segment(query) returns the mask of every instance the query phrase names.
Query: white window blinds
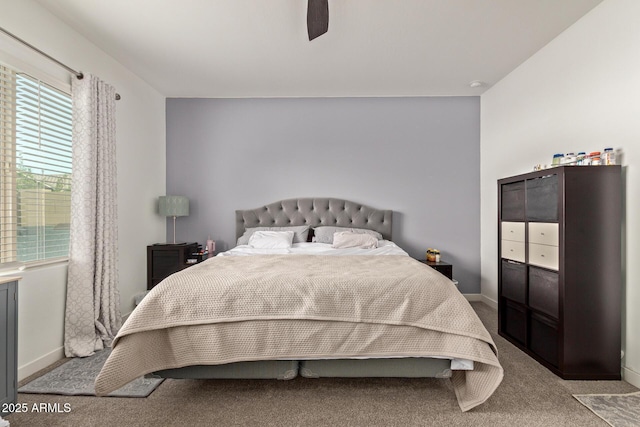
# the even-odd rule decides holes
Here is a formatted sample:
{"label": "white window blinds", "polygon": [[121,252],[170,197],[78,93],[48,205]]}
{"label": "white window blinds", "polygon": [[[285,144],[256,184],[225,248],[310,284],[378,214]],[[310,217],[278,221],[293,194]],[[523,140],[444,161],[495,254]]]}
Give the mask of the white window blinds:
{"label": "white window blinds", "polygon": [[0,66],[0,264],[15,261],[17,256],[16,233],[16,223],[17,205],[15,187],[16,176],[15,171],[15,84],[16,76],[13,70]]}
{"label": "white window blinds", "polygon": [[15,72],[4,66],[0,79],[1,109],[0,186],[0,264],[21,263],[68,256],[71,177],[72,106],[70,96],[55,89],[29,76]]}

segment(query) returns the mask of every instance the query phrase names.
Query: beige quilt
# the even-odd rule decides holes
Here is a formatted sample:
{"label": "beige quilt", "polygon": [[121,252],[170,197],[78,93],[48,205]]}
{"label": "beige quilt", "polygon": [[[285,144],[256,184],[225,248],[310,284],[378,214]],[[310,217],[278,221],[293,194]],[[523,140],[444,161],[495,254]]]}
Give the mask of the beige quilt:
{"label": "beige quilt", "polygon": [[473,371],[454,371],[451,378],[461,409],[466,411],[484,402],[502,381],[503,371],[496,356],[495,344],[469,304],[450,281],[434,270],[406,256],[257,255],[232,257],[215,257],[168,277],[151,291],[129,317],[114,340],[113,351],[96,380],[95,387],[97,395],[104,395],[143,375],[154,371],[193,365],[210,365],[255,360],[369,357],[414,357],[437,356],[469,359],[475,362]]}

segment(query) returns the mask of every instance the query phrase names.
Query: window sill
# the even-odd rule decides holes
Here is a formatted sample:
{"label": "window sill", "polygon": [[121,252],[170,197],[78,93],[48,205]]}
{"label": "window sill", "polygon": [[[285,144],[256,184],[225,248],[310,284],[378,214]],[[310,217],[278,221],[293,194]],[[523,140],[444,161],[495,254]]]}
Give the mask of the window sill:
{"label": "window sill", "polygon": [[69,259],[66,257],[60,257],[44,260],[34,261],[23,263],[17,263],[10,266],[4,267],[0,267],[0,276],[11,275],[18,274],[22,272],[38,268],[51,266],[59,264],[67,264]]}

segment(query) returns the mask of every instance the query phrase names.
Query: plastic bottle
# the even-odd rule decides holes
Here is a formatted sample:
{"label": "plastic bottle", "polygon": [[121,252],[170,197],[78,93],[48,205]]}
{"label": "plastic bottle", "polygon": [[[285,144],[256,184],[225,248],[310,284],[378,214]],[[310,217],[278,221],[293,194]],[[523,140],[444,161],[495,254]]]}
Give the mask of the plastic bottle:
{"label": "plastic bottle", "polygon": [[213,256],[213,254],[215,250],[215,243],[211,238],[211,236],[210,235],[208,239],[206,242],[206,247],[209,254],[209,257]]}
{"label": "plastic bottle", "polygon": [[574,153],[572,152],[568,153],[564,156],[562,163],[568,165],[572,165],[576,163],[576,157]]}
{"label": "plastic bottle", "polygon": [[615,153],[613,149],[614,148],[605,148],[602,156],[601,161],[603,165],[614,165],[616,164]]}
{"label": "plastic bottle", "polygon": [[586,156],[586,153],[584,152],[579,152],[576,159],[576,164],[579,165],[584,165],[584,160]]}
{"label": "plastic bottle", "polygon": [[560,153],[558,154],[554,154],[553,157],[552,162],[552,166],[559,166],[563,161],[563,159],[564,155]]}
{"label": "plastic bottle", "polygon": [[600,154],[602,154],[598,151],[599,152],[591,152],[589,156],[591,160],[591,163],[589,163],[593,166],[601,165],[601,161]]}

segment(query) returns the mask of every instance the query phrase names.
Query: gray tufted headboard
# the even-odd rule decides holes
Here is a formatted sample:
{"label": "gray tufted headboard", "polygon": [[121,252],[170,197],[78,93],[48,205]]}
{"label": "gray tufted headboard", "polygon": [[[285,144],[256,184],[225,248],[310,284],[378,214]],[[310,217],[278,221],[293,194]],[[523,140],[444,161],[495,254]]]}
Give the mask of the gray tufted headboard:
{"label": "gray tufted headboard", "polygon": [[361,204],[345,200],[332,198],[301,198],[278,201],[255,209],[236,211],[236,238],[241,237],[246,228],[259,227],[308,225],[312,227],[321,225],[330,226],[362,228],[373,230],[381,233],[384,239],[391,240],[392,224],[392,211],[375,209]]}

